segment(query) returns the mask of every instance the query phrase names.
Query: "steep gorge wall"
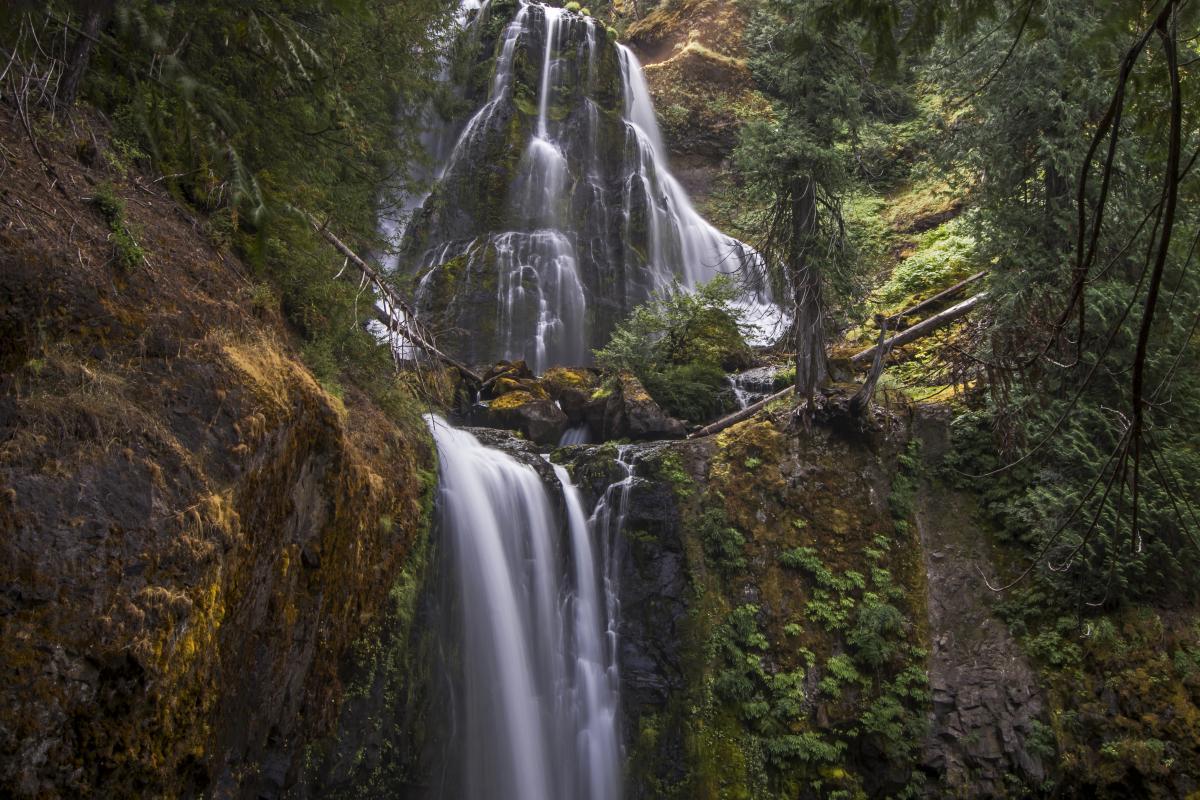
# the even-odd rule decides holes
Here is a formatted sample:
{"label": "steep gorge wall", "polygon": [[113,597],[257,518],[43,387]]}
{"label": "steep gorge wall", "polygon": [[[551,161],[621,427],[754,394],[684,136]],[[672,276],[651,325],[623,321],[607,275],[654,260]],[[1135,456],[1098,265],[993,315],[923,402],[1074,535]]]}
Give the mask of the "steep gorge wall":
{"label": "steep gorge wall", "polygon": [[[208,245],[197,222],[165,194],[105,166],[45,137],[46,170],[12,118],[0,123],[5,183],[0,218],[0,608],[0,792],[12,797],[272,797],[295,778],[305,743],[330,728],[342,695],[340,664],[349,646],[380,612],[425,535],[434,456],[419,417],[390,418],[352,388],[340,399],[323,389],[296,357],[275,307],[247,277],[244,266]],[[145,257],[121,265],[113,231],[92,200],[111,180],[126,212],[121,226],[136,239]]]}
{"label": "steep gorge wall", "polygon": [[[797,429],[783,406],[707,439],[639,446],[620,558],[620,659],[630,798],[864,797],[1156,797],[1191,800],[1197,788],[1200,679],[1200,628],[1194,608],[1123,607],[1049,620],[1020,591],[993,592],[984,580],[1009,575],[1020,556],[994,539],[973,495],[949,484],[943,462],[950,448],[951,415],[947,407],[902,405],[878,412],[875,425],[864,430],[834,411],[807,433]],[[614,478],[611,445],[567,452],[576,482],[595,495]]]}
{"label": "steep gorge wall", "polygon": [[[922,738],[930,701],[925,672],[927,640],[922,572],[911,516],[911,487],[904,477],[907,430],[905,419],[888,417],[884,427],[861,436],[838,423],[819,426],[814,436],[799,435],[782,408],[707,439],[641,449],[622,551],[621,664],[633,797],[822,797],[841,790],[887,797],[921,781]],[[591,458],[575,468],[585,487],[603,483],[603,469]]]}

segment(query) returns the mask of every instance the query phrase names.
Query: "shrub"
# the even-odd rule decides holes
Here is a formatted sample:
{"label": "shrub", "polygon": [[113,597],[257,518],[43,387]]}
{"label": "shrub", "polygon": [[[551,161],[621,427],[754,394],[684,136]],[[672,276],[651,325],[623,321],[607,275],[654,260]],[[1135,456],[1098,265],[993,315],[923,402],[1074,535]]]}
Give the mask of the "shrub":
{"label": "shrub", "polygon": [[675,417],[698,422],[712,418],[734,409],[734,402],[724,372],[716,366],[702,362],[669,367],[662,371],[648,371],[642,378],[644,387],[666,412]]}
{"label": "shrub", "polygon": [[748,363],[749,349],[744,338],[752,328],[745,320],[745,312],[734,306],[740,292],[728,276],[719,276],[694,291],[687,291],[677,284],[634,309],[627,319],[618,324],[606,346],[594,353],[598,365],[614,370],[629,369],[640,376],[646,371],[660,371],[670,366],[701,363],[732,370]]}
{"label": "shrub", "polygon": [[120,198],[112,184],[106,182],[97,185],[92,201],[110,229],[114,252],[114,256],[119,267],[128,272],[145,262],[145,254],[126,223],[124,201]]}
{"label": "shrub", "polygon": [[745,323],[744,313],[734,305],[739,290],[727,276],[719,276],[691,293],[678,285],[634,309],[627,319],[617,325],[607,345],[593,354],[601,367],[613,370],[629,370],[636,374],[652,397],[671,415],[698,423],[734,409],[734,402],[724,371],[748,365],[750,353],[745,337],[752,327]]}

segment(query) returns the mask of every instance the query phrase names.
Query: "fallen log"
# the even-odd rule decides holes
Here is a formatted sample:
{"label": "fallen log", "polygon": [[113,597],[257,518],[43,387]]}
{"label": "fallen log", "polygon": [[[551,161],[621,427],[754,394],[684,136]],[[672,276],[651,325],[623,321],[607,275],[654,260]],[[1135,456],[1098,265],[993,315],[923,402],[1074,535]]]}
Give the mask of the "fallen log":
{"label": "fallen log", "polygon": [[794,392],[794,385],[767,397],[736,412],[730,414],[690,434],[688,438],[700,438],[714,434],[751,417],[769,404]]}
{"label": "fallen log", "polygon": [[969,286],[986,276],[986,270],[977,273],[925,300],[890,316],[886,320],[888,326],[894,330],[899,330],[903,327],[902,322],[903,318],[917,314],[946,301],[960,294]]}
{"label": "fallen log", "polygon": [[854,416],[864,416],[868,411],[872,401],[876,385],[883,371],[885,359],[890,349],[887,345],[888,320],[878,315],[875,320],[879,326],[879,335],[873,358],[872,365],[862,386],[851,399],[849,403],[849,409]]}
{"label": "fallen log", "polygon": [[482,377],[464,364],[438,349],[414,322],[415,316],[409,306],[391,286],[384,281],[378,271],[359,256],[326,227],[309,214],[302,212],[312,227],[328,241],[354,265],[360,274],[362,280],[370,284],[379,294],[385,308],[376,315],[389,331],[401,337],[430,356],[455,368],[479,385],[483,382]]}
{"label": "fallen log", "polygon": [[881,346],[889,350],[927,335],[967,314],[987,297],[987,292],[982,292],[944,311],[930,317],[879,344],[866,349],[852,356],[850,361],[855,364],[871,358]]}
{"label": "fallen log", "polygon": [[[962,317],[986,298],[987,292],[982,292],[930,318],[851,357],[850,362],[857,363],[869,358],[874,359],[879,350],[883,348],[871,373],[880,372],[883,360],[891,349],[922,337]],[[733,425],[750,418],[771,403],[785,397],[794,392],[794,387],[789,387],[766,398],[718,420],[690,434],[688,438],[701,438],[718,433]]]}

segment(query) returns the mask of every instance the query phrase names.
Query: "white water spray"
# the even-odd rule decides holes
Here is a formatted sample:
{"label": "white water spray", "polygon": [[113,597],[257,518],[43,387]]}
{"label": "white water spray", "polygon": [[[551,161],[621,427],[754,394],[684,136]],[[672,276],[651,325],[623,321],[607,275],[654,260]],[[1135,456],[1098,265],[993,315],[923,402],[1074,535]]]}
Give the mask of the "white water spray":
{"label": "white water spray", "polygon": [[615,529],[588,524],[577,492],[563,468],[552,467],[562,487],[562,513],[537,471],[435,417],[428,417],[440,460],[439,526],[446,564],[455,581],[457,614],[448,623],[460,648],[461,664],[454,771],[457,777],[441,796],[464,800],[620,800],[620,748],[617,731],[618,679],[615,657],[616,605],[611,547],[596,540]]}

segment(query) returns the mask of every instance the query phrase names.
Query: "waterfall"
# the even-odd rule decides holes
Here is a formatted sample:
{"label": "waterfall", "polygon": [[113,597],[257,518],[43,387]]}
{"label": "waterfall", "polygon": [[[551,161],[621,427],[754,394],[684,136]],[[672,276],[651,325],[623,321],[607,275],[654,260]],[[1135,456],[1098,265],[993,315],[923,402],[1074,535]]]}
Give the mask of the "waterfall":
{"label": "waterfall", "polygon": [[494,71],[481,105],[468,119],[441,167],[433,190],[416,213],[401,245],[401,259],[417,278],[414,302],[418,312],[462,333],[448,343],[470,361],[524,358],[537,373],[553,365],[588,363],[591,349],[603,345],[614,323],[655,292],[692,289],[720,273],[738,273],[747,283],[742,303],[771,334],[780,319],[752,249],[716,229],[697,212],[681,184],[672,176],[642,68],[631,50],[613,41],[602,24],[585,15],[521,0],[515,14],[489,45],[477,29],[468,32],[494,49]]}
{"label": "waterfall", "polygon": [[517,800],[619,800],[621,775],[617,727],[616,604],[611,545],[599,540],[616,529],[597,526],[585,516],[580,496],[562,467],[550,467],[561,486],[561,506],[534,468],[481,443],[469,433],[452,429],[442,418],[428,417],[439,455],[439,527],[447,578],[453,582],[455,611],[445,623],[457,647],[456,686],[449,785],[441,787],[441,798]]}

